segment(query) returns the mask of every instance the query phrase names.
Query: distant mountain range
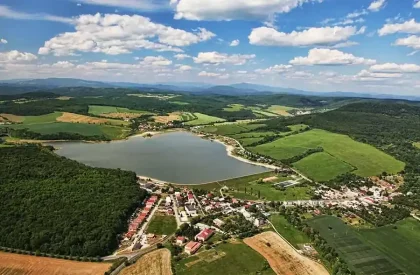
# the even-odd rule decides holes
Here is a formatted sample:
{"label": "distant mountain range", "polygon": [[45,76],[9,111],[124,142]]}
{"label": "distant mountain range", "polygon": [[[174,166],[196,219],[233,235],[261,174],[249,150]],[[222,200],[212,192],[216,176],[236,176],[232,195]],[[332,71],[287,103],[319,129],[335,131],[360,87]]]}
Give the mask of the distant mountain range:
{"label": "distant mountain range", "polygon": [[151,92],[155,91],[157,92],[166,91],[183,92],[199,94],[243,95],[250,94],[272,94],[276,93],[287,94],[311,96],[334,97],[368,98],[387,99],[399,99],[416,101],[420,101],[420,96],[380,94],[345,92],[328,92],[324,93],[307,91],[290,88],[278,87],[246,83],[240,83],[228,85],[221,85],[215,86],[206,83],[186,82],[173,82],[149,84],[122,82],[110,82],[94,81],[70,78],[47,78],[45,79],[20,79],[0,81],[0,94],[7,94],[8,89],[15,88],[20,91],[27,91],[43,89],[49,89],[65,87],[80,87],[103,88],[120,88],[141,89]]}

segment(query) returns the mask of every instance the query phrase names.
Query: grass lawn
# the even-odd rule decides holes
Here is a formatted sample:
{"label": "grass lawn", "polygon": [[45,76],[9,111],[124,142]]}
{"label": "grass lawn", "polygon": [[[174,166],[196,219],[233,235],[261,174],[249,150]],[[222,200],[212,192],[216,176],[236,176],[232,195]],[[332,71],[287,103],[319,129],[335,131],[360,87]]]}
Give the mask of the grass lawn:
{"label": "grass lawn", "polygon": [[[403,274],[402,270],[389,259],[386,254],[378,250],[359,236],[353,229],[338,218],[330,216],[319,216],[307,221],[309,225],[319,231],[322,237],[327,241],[329,245],[333,247],[348,264],[350,269],[352,269],[356,274],[367,275],[376,274],[399,275]],[[400,243],[399,246],[403,246],[405,245]]]}
{"label": "grass lawn", "polygon": [[224,119],[216,117],[203,114],[199,113],[194,113],[194,115],[197,119],[190,121],[187,122],[186,125],[193,126],[209,124],[217,122],[221,122],[225,121]]}
{"label": "grass lawn", "polygon": [[271,268],[265,269],[264,271],[264,265],[265,259],[258,253],[251,248],[241,242],[236,244],[228,243],[219,245],[214,249],[202,252],[194,256],[182,260],[174,264],[177,275],[211,275],[215,274],[238,275],[252,275],[256,274],[269,275],[273,275],[275,274]]}
{"label": "grass lawn", "polygon": [[289,107],[287,106],[273,105],[266,109],[270,112],[283,116],[290,116],[292,115],[287,112],[288,111],[295,109],[296,108]]}
{"label": "grass lawn", "polygon": [[104,106],[94,105],[90,105],[89,108],[89,113],[93,115],[99,116],[103,114],[116,113],[133,113],[137,114],[148,113],[148,112],[136,110],[132,110],[127,108],[111,106]]}
{"label": "grass lawn", "polygon": [[148,234],[149,233],[153,233],[157,235],[170,235],[176,232],[177,226],[176,221],[174,216],[171,216],[155,215],[152,219],[147,229]]}
{"label": "grass lawn", "polygon": [[385,254],[407,274],[420,274],[420,222],[412,218],[409,218],[396,223],[397,230],[392,225],[374,229],[365,229],[357,231],[366,242]]}
{"label": "grass lawn", "polygon": [[310,240],[308,236],[301,231],[297,229],[287,221],[285,217],[280,215],[272,215],[269,219],[279,233],[286,239],[296,248],[298,248],[297,244],[303,244],[310,243]]}
{"label": "grass lawn", "polygon": [[319,152],[311,155],[293,164],[293,166],[313,180],[321,182],[330,180],[335,178],[340,175],[348,172],[352,172],[355,168],[348,164],[334,157],[327,153],[323,152]]}
{"label": "grass lawn", "polygon": [[385,171],[389,173],[396,173],[404,169],[404,163],[381,151],[370,145],[355,141],[346,135],[337,134],[322,130],[317,129],[279,139],[272,142],[255,147],[250,150],[279,160],[293,157],[299,155],[312,148],[321,147],[329,154],[357,168],[353,173],[363,176],[371,176],[379,174]]}

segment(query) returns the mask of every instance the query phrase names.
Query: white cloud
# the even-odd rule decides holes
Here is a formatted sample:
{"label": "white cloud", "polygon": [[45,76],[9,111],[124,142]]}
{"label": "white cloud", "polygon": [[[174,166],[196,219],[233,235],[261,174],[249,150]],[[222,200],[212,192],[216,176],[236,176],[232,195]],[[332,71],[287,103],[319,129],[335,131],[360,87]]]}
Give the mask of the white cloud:
{"label": "white cloud", "polygon": [[0,38],[0,44],[6,44],[9,42],[7,40],[2,38],[1,40]]}
{"label": "white cloud", "polygon": [[338,50],[324,49],[316,48],[310,50],[307,57],[296,57],[288,63],[295,65],[356,65],[360,64],[371,65],[377,62],[371,59],[366,59],[361,57],[357,57],[351,54],[342,52]]}
{"label": "white cloud", "polygon": [[177,54],[173,56],[178,60],[183,60],[187,58],[191,58],[191,56],[186,54]]}
{"label": "white cloud", "polygon": [[406,38],[401,38],[396,40],[394,44],[395,45],[400,46],[404,46],[412,48],[418,50],[420,49],[420,37],[415,35],[413,35]]}
{"label": "white cloud", "polygon": [[373,11],[371,12],[376,12],[383,8],[385,6],[386,2],[386,0],[375,0],[377,1],[373,1],[368,8],[368,10]]}
{"label": "white cloud", "polygon": [[188,65],[183,65],[179,66],[178,70],[183,71],[188,71],[192,70],[192,67]]}
{"label": "white cloud", "polygon": [[224,53],[212,52],[201,52],[197,55],[198,56],[193,58],[195,63],[197,63],[202,64],[200,63],[209,64],[226,64],[241,65],[245,64],[248,60],[255,58],[254,54],[249,55],[245,55],[237,54],[229,55]]}
{"label": "white cloud", "polygon": [[415,19],[411,19],[411,20],[401,23],[389,24],[385,24],[378,32],[379,35],[382,36],[397,33],[407,33],[411,34],[420,33],[420,23],[416,22]]}
{"label": "white cloud", "polygon": [[322,0],[240,0],[171,0],[170,2],[175,11],[175,19],[200,20],[213,20],[218,21],[240,19],[266,19],[272,17],[276,14],[289,12],[293,9],[310,2],[322,2]]}
{"label": "white cloud", "polygon": [[237,40],[233,40],[230,44],[230,46],[234,47],[239,45],[240,43],[240,41],[236,39]]}
{"label": "white cloud", "polygon": [[403,64],[389,63],[385,63],[383,64],[377,64],[370,67],[369,70],[373,72],[384,73],[420,73],[420,66],[415,64]]}
{"label": "white cloud", "polygon": [[81,3],[77,3],[77,7],[78,5],[79,7],[83,5]]}
{"label": "white cloud", "polygon": [[11,18],[9,19],[28,20],[39,20],[50,21],[66,23],[71,23],[74,21],[70,18],[56,16],[48,14],[41,13],[33,14],[15,11],[10,9],[9,7],[4,5],[0,5],[0,17]]}
{"label": "white cloud", "polygon": [[347,14],[346,18],[351,18],[349,19],[357,18],[364,15],[367,15],[368,13],[367,11],[363,9],[364,10],[359,11],[355,11],[351,13]]}
{"label": "white cloud", "polygon": [[398,73],[381,73],[371,72],[367,70],[363,70],[357,74],[356,77],[361,78],[380,78],[384,79],[389,78],[398,78],[402,77],[402,74]]}
{"label": "white cloud", "polygon": [[33,61],[37,59],[37,56],[31,53],[25,52],[20,52],[16,50],[11,50],[13,51],[5,52],[0,52],[0,63],[22,62],[28,62]]}
{"label": "white cloud", "polygon": [[420,8],[420,0],[415,0],[415,2],[413,6],[415,8]]}
{"label": "white cloud", "polygon": [[198,73],[198,76],[207,77],[218,77],[222,75],[223,74],[210,72],[204,71],[202,71]]}
{"label": "white cloud", "polygon": [[172,64],[172,61],[165,58],[161,56],[147,56],[143,58],[143,59],[140,63],[141,65],[148,66],[156,67],[157,66],[168,66]]}
{"label": "white cloud", "polygon": [[76,66],[72,63],[68,61],[60,61],[58,62],[57,62],[51,65],[52,67],[59,68],[67,69],[68,68],[72,68]]}
{"label": "white cloud", "polygon": [[322,45],[337,43],[345,41],[350,37],[355,35],[359,32],[355,26],[347,26],[345,27],[334,27],[312,28],[299,32],[295,31],[288,33],[280,32],[272,28],[262,27],[253,29],[249,37],[250,43],[255,45],[278,46],[299,46]]}
{"label": "white cloud", "polygon": [[342,48],[355,46],[360,44],[357,42],[352,41],[349,41],[345,42],[339,43],[331,47],[334,48]]}
{"label": "white cloud", "polygon": [[290,65],[286,65],[280,64],[281,65],[276,65],[269,67],[265,69],[259,69],[255,70],[256,73],[263,74],[267,74],[284,73],[290,71],[290,69],[294,66]]}
{"label": "white cloud", "polygon": [[203,28],[199,28],[193,32],[188,32],[152,22],[149,18],[137,15],[128,16],[130,15],[109,14],[103,15],[99,14],[93,15],[82,15],[75,19],[76,32],[65,32],[45,42],[44,46],[39,49],[39,54],[43,55],[52,53],[57,56],[69,55],[73,55],[77,52],[99,52],[111,55],[125,54],[137,49],[145,49],[159,51],[166,51],[183,52],[179,47],[187,46],[211,39],[215,34]]}
{"label": "white cloud", "polygon": [[97,5],[115,7],[120,7],[132,9],[149,11],[162,9],[169,8],[168,1],[158,0],[72,0],[74,1],[81,2],[85,4]]}

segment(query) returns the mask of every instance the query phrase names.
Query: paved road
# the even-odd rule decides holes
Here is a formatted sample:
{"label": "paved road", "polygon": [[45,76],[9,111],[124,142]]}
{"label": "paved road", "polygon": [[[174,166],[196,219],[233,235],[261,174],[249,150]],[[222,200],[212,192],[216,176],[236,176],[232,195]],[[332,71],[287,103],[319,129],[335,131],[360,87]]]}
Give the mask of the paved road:
{"label": "paved road", "polygon": [[179,228],[182,223],[180,219],[179,213],[178,212],[178,208],[176,206],[176,202],[174,196],[175,195],[170,195],[170,196],[172,200],[174,212],[177,224],[177,228]]}

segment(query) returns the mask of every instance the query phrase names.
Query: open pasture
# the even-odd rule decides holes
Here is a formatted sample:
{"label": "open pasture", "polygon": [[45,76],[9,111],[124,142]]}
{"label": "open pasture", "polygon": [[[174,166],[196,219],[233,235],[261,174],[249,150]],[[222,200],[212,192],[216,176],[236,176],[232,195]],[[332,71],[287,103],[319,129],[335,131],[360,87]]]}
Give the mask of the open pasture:
{"label": "open pasture", "polygon": [[279,233],[296,248],[298,249],[298,244],[306,244],[311,242],[309,238],[306,234],[301,231],[297,229],[291,224],[287,221],[285,217],[277,214],[274,214],[269,217],[270,221]]}
{"label": "open pasture", "polygon": [[212,275],[216,274],[239,275],[237,274],[250,275],[258,274],[265,275],[273,275],[275,274],[271,268],[264,267],[264,258],[251,248],[241,242],[219,244],[216,248],[201,252],[191,257],[187,258],[175,263],[176,274],[181,275]]}
{"label": "open pasture", "polygon": [[279,160],[286,159],[303,154],[306,150],[322,147],[324,151],[339,160],[357,168],[354,173],[361,176],[371,176],[379,174],[385,171],[389,173],[397,173],[404,169],[404,163],[370,145],[358,142],[345,135],[337,134],[322,130],[316,129],[285,137],[266,144],[260,145],[251,149],[253,151]]}
{"label": "open pasture", "polygon": [[209,126],[200,129],[200,131],[208,133],[220,135],[224,135],[228,136],[237,134],[242,133],[249,132],[264,126],[264,124],[241,124],[237,123],[239,124],[228,124]]}
{"label": "open pasture", "polygon": [[112,106],[108,106],[90,105],[89,108],[89,114],[96,115],[94,116],[99,116],[111,118],[124,119],[128,118],[129,119],[136,118],[141,116],[145,114],[149,114],[148,112],[137,110],[133,110],[126,108]]}
{"label": "open pasture", "polygon": [[310,178],[316,181],[320,182],[327,181],[333,179],[342,174],[346,173],[351,172],[356,169],[352,166],[336,158],[325,152],[320,152],[318,153],[312,154],[301,160],[293,164],[293,166]]}
{"label": "open pasture", "polygon": [[160,215],[156,214],[152,219],[149,225],[148,224],[147,232],[149,233],[153,233],[157,235],[168,235],[172,234],[176,231],[177,227],[177,224],[174,216],[164,215]]}
{"label": "open pasture", "polygon": [[182,122],[183,120],[184,122],[194,120],[198,118],[191,113],[189,112],[183,112],[181,115]]}
{"label": "open pasture", "polygon": [[217,122],[221,122],[225,121],[224,119],[212,116],[207,115],[200,113],[194,113],[194,115],[197,119],[190,121],[189,121],[184,124],[191,126],[203,125],[207,124],[211,124]]}
{"label": "open pasture", "polygon": [[75,274],[86,275],[103,275],[108,270],[112,263],[102,263],[80,262],[67,260],[33,256],[0,252],[0,274],[5,275],[42,275],[46,274],[51,275],[71,275]]}
{"label": "open pasture", "polygon": [[182,118],[180,113],[178,112],[172,112],[174,113],[170,113],[166,116],[153,116],[154,119],[156,123],[157,122],[161,123],[166,124],[173,121],[177,120],[181,120]]}
{"label": "open pasture", "polygon": [[104,124],[120,126],[125,126],[129,124],[129,123],[125,121],[109,119],[99,118],[82,115],[71,113],[64,112],[61,116],[56,119],[59,122],[79,123],[88,124]]}
{"label": "open pasture", "polygon": [[394,226],[392,225],[374,229],[363,229],[356,232],[368,243],[385,254],[407,274],[413,275],[420,274],[420,222],[411,217],[398,222]]}
{"label": "open pasture", "polygon": [[404,274],[402,270],[392,262],[390,260],[387,255],[379,251],[359,236],[351,227],[344,224],[342,220],[332,216],[319,216],[307,221],[308,224],[319,232],[322,237],[327,241],[330,246],[334,248],[347,263],[350,269],[358,274],[365,275],[381,275],[385,274],[390,275],[400,275]]}

